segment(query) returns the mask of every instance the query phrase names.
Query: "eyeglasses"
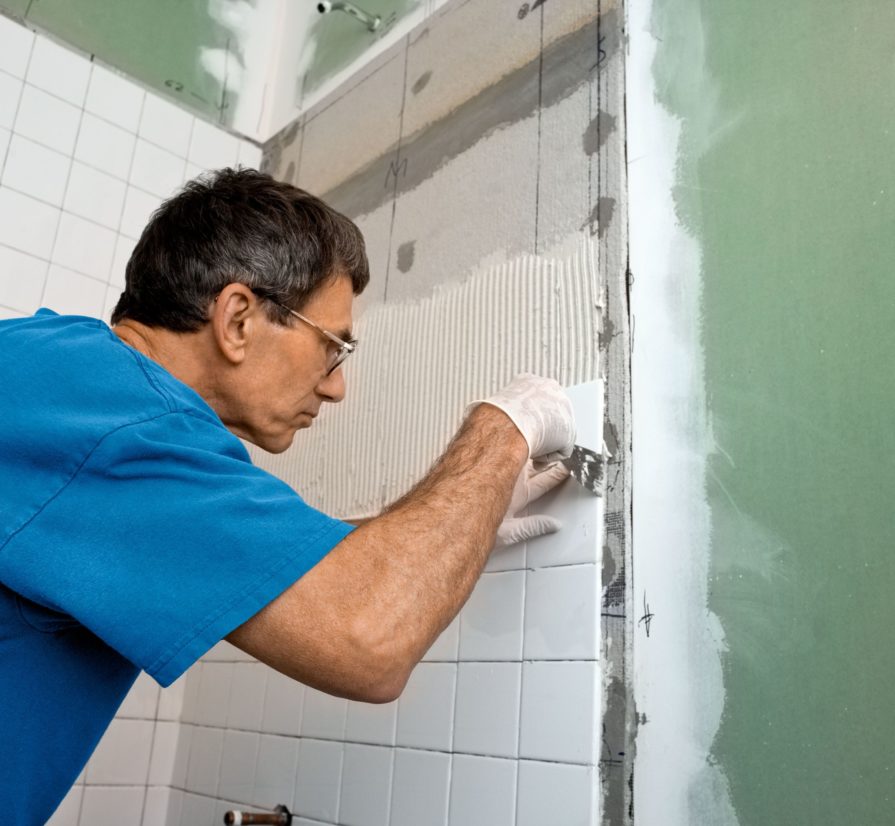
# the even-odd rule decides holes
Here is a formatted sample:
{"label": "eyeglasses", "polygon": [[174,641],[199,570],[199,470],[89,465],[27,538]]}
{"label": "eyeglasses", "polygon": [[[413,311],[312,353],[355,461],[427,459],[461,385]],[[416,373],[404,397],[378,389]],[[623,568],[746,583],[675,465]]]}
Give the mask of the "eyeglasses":
{"label": "eyeglasses", "polygon": [[339,349],[328,351],[326,372],[327,376],[333,373],[356,349],[358,343],[357,339],[345,341],[294,310],[274,300],[265,294],[253,289],[252,292],[269,301],[315,329]]}

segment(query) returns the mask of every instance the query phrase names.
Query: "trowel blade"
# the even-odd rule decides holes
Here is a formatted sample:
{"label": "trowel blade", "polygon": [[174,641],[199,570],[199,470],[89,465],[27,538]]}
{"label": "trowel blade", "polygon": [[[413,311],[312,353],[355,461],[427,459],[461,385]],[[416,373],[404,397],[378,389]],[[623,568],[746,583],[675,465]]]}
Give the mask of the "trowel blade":
{"label": "trowel blade", "polygon": [[601,496],[603,491],[604,467],[603,456],[590,449],[575,444],[570,457],[561,461],[569,469],[573,478],[586,489],[595,495]]}

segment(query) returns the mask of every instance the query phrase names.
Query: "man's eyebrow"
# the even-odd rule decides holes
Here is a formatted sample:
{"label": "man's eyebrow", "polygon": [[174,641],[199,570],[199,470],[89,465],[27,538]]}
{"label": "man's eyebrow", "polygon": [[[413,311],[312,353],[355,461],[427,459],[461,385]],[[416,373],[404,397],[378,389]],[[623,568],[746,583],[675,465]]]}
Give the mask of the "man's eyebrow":
{"label": "man's eyebrow", "polygon": [[354,341],[351,328],[343,328],[343,329],[335,333],[336,336],[346,342]]}

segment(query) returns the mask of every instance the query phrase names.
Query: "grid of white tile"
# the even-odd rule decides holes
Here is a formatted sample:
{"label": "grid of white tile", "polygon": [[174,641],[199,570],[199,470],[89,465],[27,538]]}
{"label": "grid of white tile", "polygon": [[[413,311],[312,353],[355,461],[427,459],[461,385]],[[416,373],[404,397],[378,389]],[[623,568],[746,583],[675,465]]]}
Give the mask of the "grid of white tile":
{"label": "grid of white tile", "polygon": [[239,163],[255,167],[261,162],[258,147],[204,122],[106,68],[6,18],[0,16],[0,318],[28,315],[44,305],[61,312],[108,318],[123,285],[126,261],[151,212],[188,179],[206,169]]}
{"label": "grid of white tile", "polygon": [[[467,605],[415,670],[399,700],[379,707],[337,699],[300,685],[254,661],[227,643],[218,644],[188,675],[174,778],[170,826],[192,826],[194,816],[221,818],[227,809],[266,810],[283,803],[299,816],[296,823],[349,826],[495,826],[557,822],[590,825],[596,816],[596,773],[600,703],[598,649],[599,574],[596,559],[602,501],[571,484],[542,504],[546,511],[575,517],[567,530],[520,545],[502,559],[501,570],[484,573]],[[581,424],[578,436],[587,443],[598,443],[602,386],[594,383],[575,388],[572,397]],[[593,538],[585,559],[579,533]]]}

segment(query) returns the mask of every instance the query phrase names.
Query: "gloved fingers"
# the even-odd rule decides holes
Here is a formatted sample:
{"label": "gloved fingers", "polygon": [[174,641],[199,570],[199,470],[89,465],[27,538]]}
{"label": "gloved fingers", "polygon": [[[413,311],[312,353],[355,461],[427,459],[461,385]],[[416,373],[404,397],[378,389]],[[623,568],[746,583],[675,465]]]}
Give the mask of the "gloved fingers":
{"label": "gloved fingers", "polygon": [[505,520],[498,529],[495,549],[509,546],[539,536],[556,532],[561,529],[562,523],[554,517],[539,514],[526,517],[519,517]]}
{"label": "gloved fingers", "polygon": [[565,481],[570,476],[570,472],[562,463],[556,462],[545,467],[537,469],[528,477],[528,502],[530,503],[536,500]]}

